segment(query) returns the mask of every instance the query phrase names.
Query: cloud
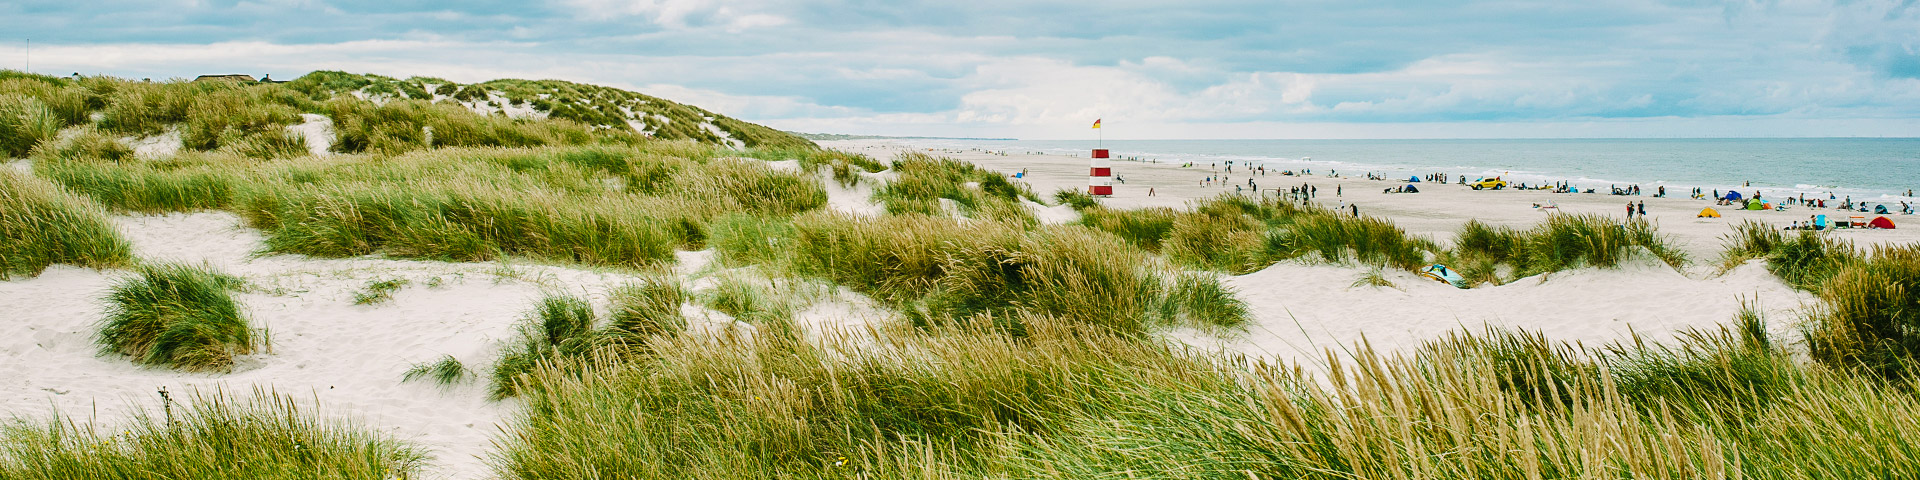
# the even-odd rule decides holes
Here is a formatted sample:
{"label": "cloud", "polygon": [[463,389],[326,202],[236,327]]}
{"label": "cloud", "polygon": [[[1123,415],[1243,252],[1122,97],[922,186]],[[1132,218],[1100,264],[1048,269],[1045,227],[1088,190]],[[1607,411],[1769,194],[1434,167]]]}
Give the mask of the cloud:
{"label": "cloud", "polygon": [[[1159,2],[856,0],[567,0],[537,3],[480,0],[450,7],[375,0],[254,0],[160,5],[110,0],[100,5],[28,0],[0,5],[0,29],[35,38],[35,70],[162,78],[217,72],[297,74],[316,69],[362,71],[396,76],[429,75],[471,81],[504,77],[564,79],[633,88],[787,128],[854,133],[938,135],[944,130],[982,136],[1078,136],[1089,118],[1104,117],[1115,125],[1154,125],[1156,135],[1289,131],[1409,132],[1498,131],[1538,133],[1525,125],[1553,125],[1572,133],[1634,130],[1620,125],[1665,124],[1684,137],[1719,124],[1841,126],[1872,118],[1897,126],[1920,115],[1920,7],[1910,0],[1617,1],[1487,0],[1381,3],[1202,0],[1175,8]],[[0,63],[24,56],[17,47],[0,45]]]}

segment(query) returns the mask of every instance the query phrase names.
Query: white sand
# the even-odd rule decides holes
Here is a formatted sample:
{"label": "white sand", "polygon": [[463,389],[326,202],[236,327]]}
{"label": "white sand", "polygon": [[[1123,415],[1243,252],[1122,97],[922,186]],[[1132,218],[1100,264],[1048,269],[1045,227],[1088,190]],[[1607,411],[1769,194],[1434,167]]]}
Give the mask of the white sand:
{"label": "white sand", "polygon": [[131,146],[134,151],[135,157],[142,160],[150,160],[168,157],[175,155],[184,147],[179,127],[175,126],[156,136],[140,138],[129,137],[120,139],[121,143]]}
{"label": "white sand", "polygon": [[[401,374],[413,364],[452,355],[483,376],[542,291],[554,289],[586,295],[604,310],[608,288],[636,280],[630,274],[551,266],[251,255],[261,249],[261,236],[227,212],[115,218],[142,259],[210,263],[255,285],[238,297],[257,327],[271,332],[272,352],[246,356],[231,374],[193,374],[139,367],[118,356],[100,355],[92,339],[105,291],[126,272],[100,272],[57,265],[38,277],[0,283],[0,415],[43,419],[51,410],[110,423],[155,404],[158,386],[177,392],[219,387],[242,393],[260,387],[319,401],[327,413],[342,414],[433,450],[437,464],[429,478],[486,478],[490,440],[519,403],[486,401],[484,378],[448,390],[429,383],[400,383]],[[1285,263],[1225,281],[1251,306],[1256,322],[1242,331],[1175,330],[1166,335],[1199,348],[1314,364],[1321,349],[1350,345],[1364,337],[1377,347],[1398,352],[1450,331],[1490,324],[1543,330],[1550,338],[1596,344],[1625,338],[1630,330],[1659,341],[1681,328],[1718,325],[1733,317],[1741,298],[1758,298],[1777,332],[1791,330],[1795,310],[1811,300],[1751,264],[1717,277],[1698,267],[1684,274],[1643,258],[1616,270],[1581,270],[1522,280],[1506,286],[1461,290],[1396,271],[1385,274],[1398,288],[1351,287],[1366,267]],[[1359,201],[1364,214],[1386,216],[1412,231],[1444,238],[1468,218],[1524,228],[1544,217],[1528,204],[1555,200],[1566,211],[1612,214],[1625,199],[1601,195],[1559,195],[1515,191],[1479,192],[1437,185],[1420,194],[1382,195],[1389,182],[1272,176],[1256,179],[1265,186],[1305,181],[1320,186],[1324,201]],[[1128,181],[1107,204],[1124,207],[1173,206],[1231,189],[1198,186],[1201,170],[1117,161],[1116,168]],[[1702,258],[1718,250],[1717,236],[1746,217],[1784,224],[1806,213],[1725,211],[1726,219],[1696,220],[1691,215],[1707,202],[1639,197],[1662,227]],[[844,288],[823,295],[795,319],[815,340],[873,333],[894,317]],[[1003,173],[1028,169],[1028,181],[1041,195],[1085,184],[1085,158],[954,154]],[[872,191],[895,175],[861,173],[861,182],[847,189],[822,172],[831,209],[857,215],[880,215],[885,209],[871,199]],[[700,293],[719,275],[755,275],[750,269],[716,270],[710,251],[680,252],[675,271]],[[751,335],[753,329],[694,303],[682,306],[699,332]],[[411,281],[389,304],[352,306],[352,296],[370,281],[399,277]],[[1839,232],[1862,242],[1913,242],[1914,230]],[[885,160],[900,146],[881,142],[822,142]],[[1035,215],[1048,224],[1073,221],[1071,209],[1033,204]],[[1331,195],[1335,184],[1349,187],[1343,196]]]}
{"label": "white sand", "polygon": [[828,209],[861,217],[877,217],[885,214],[885,206],[871,199],[877,184],[883,183],[892,177],[886,175],[863,172],[857,172],[858,179],[852,187],[843,186],[833,178],[830,170],[823,169],[818,175],[825,186],[828,198]]}
{"label": "white sand", "polygon": [[[54,266],[38,277],[0,282],[0,403],[0,418],[44,419],[56,410],[82,421],[118,422],[136,411],[158,409],[156,390],[163,386],[180,398],[191,391],[221,389],[241,395],[260,387],[319,404],[324,414],[344,417],[430,449],[435,464],[426,478],[490,478],[485,458],[504,421],[518,410],[520,401],[488,401],[486,377],[504,345],[517,338],[517,325],[545,292],[558,291],[587,296],[604,314],[608,289],[639,280],[627,273],[552,266],[497,263],[450,263],[369,258],[319,259],[291,255],[253,256],[263,248],[262,236],[228,212],[114,217],[142,260],[209,264],[247,280],[251,286],[236,296],[255,327],[269,334],[271,351],[241,357],[234,373],[196,374],[138,366],[118,355],[100,355],[93,336],[104,313],[102,299],[112,284],[130,273]],[[819,295],[795,320],[811,338],[846,337],[839,329],[857,332],[893,316],[870,301],[844,289]],[[414,364],[435,361],[450,354],[481,376],[449,389],[427,382],[401,383],[402,374]],[[755,329],[695,303],[682,305],[696,333],[750,335]],[[679,252],[675,271],[700,294],[711,287],[712,251]],[[353,297],[369,282],[394,278],[409,280],[390,302],[371,306],[353,305]]]}
{"label": "white sand", "polygon": [[[1447,242],[1467,220],[1528,229],[1548,216],[1532,204],[1555,204],[1566,213],[1592,213],[1623,217],[1626,200],[1645,201],[1650,219],[1695,259],[1685,273],[1645,258],[1617,270],[1583,269],[1521,280],[1505,286],[1461,290],[1402,272],[1386,273],[1399,289],[1350,286],[1370,268],[1288,261],[1254,273],[1225,279],[1253,311],[1256,323],[1242,332],[1175,331],[1169,336],[1204,350],[1221,350],[1266,359],[1313,363],[1320,361],[1322,349],[1350,346],[1364,338],[1385,351],[1406,351],[1422,342],[1464,328],[1477,331],[1489,324],[1544,331],[1550,338],[1595,346],[1628,337],[1629,330],[1662,342],[1678,329],[1719,326],[1737,314],[1740,298],[1759,298],[1773,329],[1785,337],[1800,318],[1794,312],[1814,298],[1790,288],[1754,264],[1718,276],[1713,265],[1722,247],[1720,237],[1743,220],[1752,219],[1782,226],[1811,214],[1805,208],[1781,212],[1720,209],[1723,219],[1695,219],[1696,213],[1713,203],[1705,200],[1513,191],[1474,191],[1464,186],[1421,183],[1418,194],[1385,194],[1380,191],[1406,182],[1344,178],[1282,176],[1274,172],[1251,179],[1262,188],[1308,185],[1319,188],[1319,201],[1329,206],[1358,203],[1363,215],[1386,217],[1412,233]],[[1116,195],[1101,201],[1119,209],[1158,206],[1182,208],[1194,200],[1233,192],[1234,184],[1245,185],[1249,175],[1167,164],[1115,161]],[[819,141],[823,146],[888,159],[900,151],[914,150],[961,159],[1004,174],[1027,170],[1024,181],[1045,198],[1060,188],[1085,189],[1088,159],[1083,157],[931,151],[913,146],[910,140]],[[1920,221],[1908,229],[1839,231],[1833,234],[1863,244],[1920,242]],[[1224,186],[1201,186],[1208,175],[1224,176]],[[1920,216],[1892,216],[1897,223]],[[1830,219],[1844,212],[1824,210]]]}
{"label": "white sand", "polygon": [[317,157],[323,157],[329,155],[329,150],[335,139],[332,120],[325,115],[313,114],[300,114],[303,120],[301,124],[287,126],[288,130],[302,135],[310,153]]}
{"label": "white sand", "polygon": [[1525,279],[1510,284],[1463,290],[1404,272],[1386,271],[1394,287],[1351,286],[1366,270],[1343,266],[1284,263],[1224,281],[1250,306],[1255,322],[1244,332],[1210,332],[1188,329],[1171,332],[1171,337],[1197,347],[1261,358],[1313,364],[1324,363],[1324,349],[1347,351],[1363,338],[1381,352],[1409,352],[1421,343],[1459,330],[1478,332],[1488,325],[1544,331],[1550,339],[1597,347],[1638,334],[1650,340],[1665,341],[1686,328],[1713,328],[1732,319],[1742,300],[1756,300],[1776,337],[1789,339],[1796,312],[1816,300],[1779,282],[1757,261],[1716,278],[1692,279],[1648,257],[1616,269],[1585,269]]}

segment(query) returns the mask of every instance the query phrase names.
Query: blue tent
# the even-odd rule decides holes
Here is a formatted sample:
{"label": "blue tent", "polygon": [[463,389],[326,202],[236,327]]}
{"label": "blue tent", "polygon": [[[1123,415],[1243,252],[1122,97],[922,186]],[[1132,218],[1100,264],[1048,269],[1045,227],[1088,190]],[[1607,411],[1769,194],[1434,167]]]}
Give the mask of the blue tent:
{"label": "blue tent", "polygon": [[1447,283],[1458,288],[1465,288],[1469,287],[1465,279],[1450,269],[1443,265],[1436,264],[1425,268],[1420,273],[1421,276],[1431,279]]}
{"label": "blue tent", "polygon": [[1410,176],[1408,181],[1411,183],[1418,183],[1422,181],[1416,176]]}
{"label": "blue tent", "polygon": [[1728,191],[1723,199],[1729,201],[1738,201],[1743,199],[1743,196],[1739,192],[1735,191]]}

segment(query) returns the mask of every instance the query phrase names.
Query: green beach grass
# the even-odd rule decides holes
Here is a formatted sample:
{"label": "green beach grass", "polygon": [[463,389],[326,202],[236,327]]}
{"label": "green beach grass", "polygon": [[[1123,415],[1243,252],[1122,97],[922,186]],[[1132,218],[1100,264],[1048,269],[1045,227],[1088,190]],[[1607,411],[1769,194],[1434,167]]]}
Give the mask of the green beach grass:
{"label": "green beach grass", "polygon": [[220,371],[232,368],[235,355],[251,353],[263,345],[229,291],[241,285],[241,280],[206,267],[171,264],[144,264],[134,268],[136,275],[117,282],[107,296],[107,313],[99,328],[98,338],[104,352],[124,355],[137,363],[195,371]]}
{"label": "green beach grass", "polygon": [[[98,335],[103,352],[149,365],[216,374],[265,346],[232,294],[240,280],[207,267],[135,262],[107,214],[228,210],[262,233],[267,253],[333,258],[375,256],[456,262],[524,259],[580,267],[616,281],[588,290],[545,284],[495,358],[472,368],[450,355],[411,366],[391,381],[455,386],[477,378],[514,413],[493,439],[490,465],[501,478],[925,479],[930,478],[1188,479],[1897,478],[1920,476],[1920,397],[1915,394],[1920,252],[1915,246],[1861,248],[1818,234],[1743,224],[1728,235],[1723,268],[1762,258],[1772,273],[1820,298],[1793,338],[1776,338],[1752,304],[1723,327],[1597,346],[1565,345],[1539,331],[1495,328],[1459,331],[1393,355],[1360,343],[1333,348],[1310,366],[1280,365],[1189,348],[1155,333],[1192,328],[1232,334],[1254,315],[1225,278],[1293,260],[1356,267],[1352,288],[1394,287],[1388,272],[1447,262],[1477,285],[1582,268],[1616,268],[1644,254],[1677,268],[1689,260],[1650,224],[1562,214],[1525,229],[1466,223],[1449,247],[1380,219],[1269,199],[1220,196],[1180,208],[1117,209],[1070,190],[1049,199],[1081,212],[1077,224],[1042,225],[1029,209],[1046,199],[998,174],[958,160],[913,153],[885,161],[821,149],[787,133],[629,91],[557,81],[500,80],[475,84],[319,71],[283,85],[61,79],[0,71],[0,150],[32,158],[34,176],[0,171],[0,274],[33,275],[54,264],[133,269],[110,289]],[[259,392],[245,399],[215,393],[178,408],[178,420],[139,416],[124,426],[81,425],[63,417],[0,428],[0,478],[410,478],[427,473],[423,450],[363,428],[329,421],[287,396]],[[845,288],[898,317],[858,332],[832,332],[795,320],[823,290]],[[326,114],[336,126],[332,155],[317,159],[286,128],[305,114]],[[830,211],[827,185],[871,187],[886,213],[869,218]],[[391,273],[355,277],[354,310],[378,309],[407,283]],[[179,134],[182,153],[142,160],[118,138]],[[711,248],[714,265],[676,274],[679,259]],[[708,309],[742,322],[724,330],[694,327]]]}
{"label": "green beach grass", "polygon": [[244,479],[323,478],[379,480],[416,477],[427,467],[426,452],[415,445],[377,433],[374,429],[319,416],[313,406],[288,395],[256,390],[249,396],[235,396],[223,392],[195,393],[181,404],[171,406],[171,414],[146,410],[122,424],[81,424],[62,416],[40,421],[16,420],[0,428],[0,478],[29,480],[80,479],[139,480],[161,478],[240,480]]}
{"label": "green beach grass", "polygon": [[52,264],[68,264],[92,268],[128,267],[132,261],[132,247],[107,219],[105,211],[91,201],[68,192],[43,180],[6,170],[0,172],[0,280],[18,275],[35,276]]}

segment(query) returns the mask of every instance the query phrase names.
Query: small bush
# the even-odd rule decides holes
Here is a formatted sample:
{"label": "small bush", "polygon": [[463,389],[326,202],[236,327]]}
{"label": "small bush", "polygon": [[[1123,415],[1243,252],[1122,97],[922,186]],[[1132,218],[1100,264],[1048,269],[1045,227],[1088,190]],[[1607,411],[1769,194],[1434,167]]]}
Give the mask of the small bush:
{"label": "small bush", "polygon": [[96,205],[44,181],[11,171],[0,171],[0,280],[16,275],[37,275],[50,265],[62,263],[94,268],[120,267],[132,262],[132,248],[107,219],[105,213]]}
{"label": "small bush", "polygon": [[100,326],[98,336],[105,352],[126,355],[137,363],[198,371],[230,369],[234,355],[253,353],[257,342],[250,325],[228,291],[240,285],[240,280],[205,267],[161,264],[140,266],[135,269],[136,275],[117,282],[107,297],[107,316]]}
{"label": "small bush", "polygon": [[[359,426],[318,417],[294,397],[256,390],[251,397],[236,397],[222,393],[198,394],[183,406],[174,406],[174,418],[158,417],[152,411],[142,411],[124,425],[80,425],[58,418],[39,425],[22,422],[0,428],[0,478],[31,480],[79,479],[138,480],[161,478],[233,480],[275,478],[318,478],[369,479],[414,478],[429,464],[424,449]],[[123,432],[105,437],[99,432]]]}
{"label": "small bush", "polygon": [[412,382],[417,380],[430,379],[443,386],[455,385],[463,382],[472,376],[470,370],[456,358],[450,355],[446,355],[436,362],[414,364],[403,376],[403,382]]}

